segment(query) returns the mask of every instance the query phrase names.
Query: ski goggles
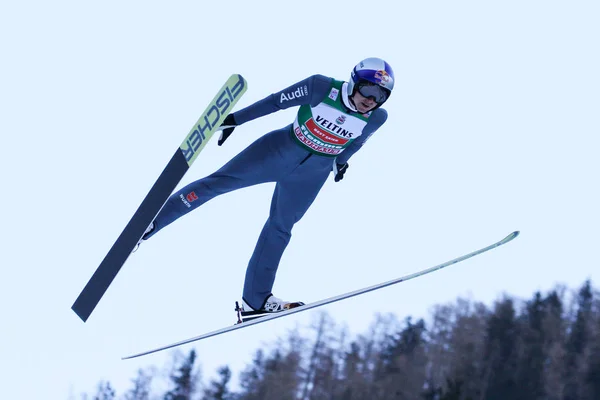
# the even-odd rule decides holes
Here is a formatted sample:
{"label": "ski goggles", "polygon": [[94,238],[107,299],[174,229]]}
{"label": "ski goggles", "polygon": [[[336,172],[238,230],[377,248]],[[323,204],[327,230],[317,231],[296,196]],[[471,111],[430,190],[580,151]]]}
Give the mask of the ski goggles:
{"label": "ski goggles", "polygon": [[367,98],[371,98],[379,104],[383,103],[387,100],[389,96],[389,92],[380,86],[371,83],[363,82],[358,84],[357,90],[363,97]]}

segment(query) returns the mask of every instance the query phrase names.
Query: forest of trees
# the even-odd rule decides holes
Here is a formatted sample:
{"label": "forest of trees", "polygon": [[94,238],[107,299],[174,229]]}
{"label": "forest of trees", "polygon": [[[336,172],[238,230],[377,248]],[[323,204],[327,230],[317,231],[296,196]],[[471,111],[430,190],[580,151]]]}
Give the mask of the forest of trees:
{"label": "forest of trees", "polygon": [[200,373],[201,362],[194,350],[176,360],[168,378],[161,378],[166,389],[159,393],[153,388],[158,378],[152,369],[139,371],[127,393],[116,393],[109,382],[101,382],[92,394],[82,395],[82,400],[359,400],[367,399],[444,400],[600,400],[600,295],[588,281],[574,291],[559,286],[546,294],[536,293],[529,300],[518,300],[505,294],[491,306],[460,298],[454,304],[436,306],[428,320],[408,318],[400,321],[394,315],[376,316],[368,331],[355,337],[339,326],[326,314],[321,314],[315,324],[303,335],[294,331],[268,351],[258,349],[253,359],[239,374],[239,385],[232,389],[233,373],[227,365],[220,366],[216,379],[203,383]]}

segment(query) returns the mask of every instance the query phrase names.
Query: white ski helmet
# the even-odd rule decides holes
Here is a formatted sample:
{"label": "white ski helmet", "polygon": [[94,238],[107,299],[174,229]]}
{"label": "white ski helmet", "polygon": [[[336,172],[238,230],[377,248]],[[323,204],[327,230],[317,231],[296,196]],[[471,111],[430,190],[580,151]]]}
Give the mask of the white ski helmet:
{"label": "white ski helmet", "polygon": [[353,96],[358,89],[361,88],[361,82],[366,83],[372,88],[374,84],[377,90],[367,92],[365,97],[374,97],[375,101],[380,105],[384,103],[390,96],[394,85],[394,74],[390,64],[379,58],[367,58],[358,63],[351,72],[351,78],[348,83],[347,89],[347,93],[349,97]]}

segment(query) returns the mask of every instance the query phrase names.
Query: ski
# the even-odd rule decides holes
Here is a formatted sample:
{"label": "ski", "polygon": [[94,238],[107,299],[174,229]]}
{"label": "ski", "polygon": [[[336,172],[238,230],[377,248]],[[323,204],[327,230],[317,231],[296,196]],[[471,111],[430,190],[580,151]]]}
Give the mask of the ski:
{"label": "ski", "polygon": [[303,306],[272,314],[249,321],[237,324],[184,340],[151,350],[128,356],[122,358],[123,360],[135,358],[204,339],[239,329],[244,328],[293,314],[336,302],[369,292],[422,276],[468,259],[503,245],[513,240],[519,235],[519,231],[514,231],[503,239],[495,243],[483,248],[433,267],[428,268],[406,276],[364,288],[315,302],[307,304]]}
{"label": "ski", "polygon": [[144,199],[131,219],[96,270],[72,306],[72,309],[85,323],[148,227],[162,208],[200,152],[247,89],[247,84],[244,78],[238,74],[232,74],[211,102],[190,131]]}

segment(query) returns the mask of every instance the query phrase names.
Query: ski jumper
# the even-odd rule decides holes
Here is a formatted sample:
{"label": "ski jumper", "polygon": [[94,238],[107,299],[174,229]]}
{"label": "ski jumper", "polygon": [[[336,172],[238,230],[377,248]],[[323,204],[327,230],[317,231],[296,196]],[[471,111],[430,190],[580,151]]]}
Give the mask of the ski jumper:
{"label": "ski jumper", "polygon": [[278,266],[283,253],[290,240],[293,225],[301,219],[316,197],[332,169],[334,163],[344,164],[386,120],[387,112],[379,107],[367,114],[359,114],[348,100],[346,83],[320,75],[314,75],[279,92],[273,94],[233,114],[234,119],[238,125],[286,108],[300,106],[294,123],[266,134],[258,139],[213,174],[189,184],[171,196],[155,219],[155,228],[146,239],[177,219],[217,196],[237,189],[268,182],[276,182],[269,214],[247,267],[243,292],[243,300],[254,309],[260,309],[271,294]]}

